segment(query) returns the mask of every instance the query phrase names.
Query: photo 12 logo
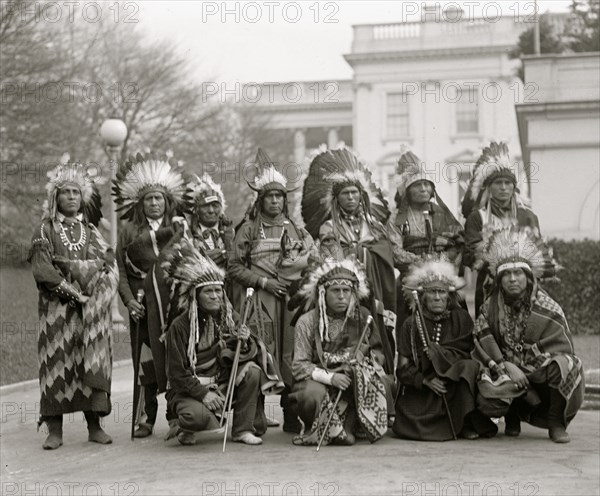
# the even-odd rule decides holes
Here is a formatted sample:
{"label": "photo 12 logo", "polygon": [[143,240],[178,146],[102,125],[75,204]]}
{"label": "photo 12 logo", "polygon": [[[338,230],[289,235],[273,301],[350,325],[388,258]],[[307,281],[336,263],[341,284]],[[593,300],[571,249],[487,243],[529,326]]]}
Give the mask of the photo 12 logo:
{"label": "photo 12 logo", "polygon": [[117,23],[138,23],[139,6],[136,2],[130,1],[97,2],[93,1],[48,1],[34,1],[30,2],[14,1],[1,1],[0,6],[0,17],[4,18],[13,17],[24,25],[31,22],[40,23],[57,23],[65,20],[70,23],[82,21],[90,23],[97,23],[103,21],[111,21]]}
{"label": "photo 12 logo", "polygon": [[340,6],[335,2],[282,2],[272,1],[252,2],[202,2],[202,23],[214,21],[222,22],[251,23],[265,22],[272,23],[283,21],[289,23],[295,23],[305,20],[317,23],[339,23],[337,16]]}

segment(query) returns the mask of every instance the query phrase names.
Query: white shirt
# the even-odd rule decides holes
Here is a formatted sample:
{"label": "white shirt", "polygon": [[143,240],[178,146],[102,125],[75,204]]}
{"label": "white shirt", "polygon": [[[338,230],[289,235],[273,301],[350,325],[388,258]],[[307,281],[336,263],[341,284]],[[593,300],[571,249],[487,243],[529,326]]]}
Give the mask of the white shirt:
{"label": "white shirt", "polygon": [[153,219],[147,218],[147,220],[151,229],[151,230],[156,231],[159,229],[162,223],[163,219],[163,217],[158,218],[160,219]]}

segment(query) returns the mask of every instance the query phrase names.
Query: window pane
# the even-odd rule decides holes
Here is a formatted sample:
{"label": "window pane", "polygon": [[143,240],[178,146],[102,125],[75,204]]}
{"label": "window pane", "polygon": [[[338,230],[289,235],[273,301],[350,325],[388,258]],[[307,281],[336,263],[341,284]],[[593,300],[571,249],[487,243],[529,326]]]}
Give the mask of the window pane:
{"label": "window pane", "polygon": [[462,88],[460,98],[456,105],[456,129],[457,133],[476,133],[479,131],[478,120],[478,95],[476,91],[471,89]]}
{"label": "window pane", "polygon": [[408,97],[405,93],[389,93],[386,98],[387,112],[387,137],[405,137],[409,135],[409,120]]}

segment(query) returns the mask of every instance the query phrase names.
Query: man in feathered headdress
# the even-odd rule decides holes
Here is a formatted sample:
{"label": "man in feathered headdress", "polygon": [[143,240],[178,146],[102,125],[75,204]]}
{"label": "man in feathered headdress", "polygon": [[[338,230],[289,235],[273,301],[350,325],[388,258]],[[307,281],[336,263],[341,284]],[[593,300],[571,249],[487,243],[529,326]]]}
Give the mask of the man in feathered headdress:
{"label": "man in feathered headdress", "polygon": [[228,257],[233,241],[234,233],[231,221],[225,216],[226,204],[221,187],[215,183],[207,173],[200,178],[194,175],[189,185],[193,204],[191,223],[191,230],[195,245],[205,253],[221,268],[226,270]]}
{"label": "man in feathered headdress", "polygon": [[[127,220],[120,230],[117,248],[117,258],[120,274],[119,293],[129,312],[132,354],[141,358],[139,373],[142,386],[145,418],[139,424],[134,437],[146,437],[152,434],[158,410],[157,394],[166,390],[164,347],[159,339],[167,324],[166,320],[169,298],[169,290],[162,280],[162,272],[153,270],[162,249],[169,243],[177,228],[176,221],[189,202],[185,177],[174,159],[168,159],[149,154],[145,156],[138,154],[127,161],[117,175],[113,188],[117,210],[122,212],[121,218]],[[138,324],[140,341],[136,343],[134,332]],[[137,301],[139,290],[146,292],[141,302]]]}
{"label": "man in feathered headdress", "polygon": [[[511,226],[528,227],[539,233],[539,225],[538,218],[529,208],[527,199],[520,195],[517,185],[517,179],[514,172],[514,164],[511,164],[507,143],[502,143],[491,142],[489,147],[484,148],[481,155],[476,164],[466,193],[462,203],[462,213],[466,217],[465,230],[465,247],[463,255],[463,264],[473,270],[476,257],[475,252],[477,245],[482,239],[482,231],[487,230],[493,230]],[[485,286],[489,286],[488,274],[485,267],[479,267],[476,286],[475,305],[476,315],[479,315],[479,311],[486,295]]]}
{"label": "man in feathered headdress", "polygon": [[[457,275],[456,266],[446,261],[432,259],[413,265],[404,279],[405,299],[410,302],[413,310],[413,316],[405,320],[398,337],[398,367],[396,371],[401,389],[396,401],[396,414],[393,431],[402,438],[433,441],[444,441],[452,439],[457,435],[469,439],[475,439],[480,436],[491,437],[497,433],[496,425],[476,409],[475,390],[480,365],[469,357],[473,346],[473,322],[467,311],[460,307],[458,290],[465,284]],[[414,291],[417,295],[418,305],[414,298]]]}
{"label": "man in feathered headdress", "polygon": [[[437,192],[435,185],[435,176],[426,170],[423,164],[416,155],[409,151],[401,156],[398,162],[398,179],[396,193],[397,212],[394,224],[402,236],[402,245],[404,250],[415,255],[398,267],[401,274],[398,283],[408,272],[410,263],[416,262],[433,254],[444,253],[447,259],[456,265],[460,265],[464,241],[463,237],[464,233],[462,226],[450,211]],[[410,311],[399,286],[397,296],[397,329],[398,333]]]}
{"label": "man in feathered headdress", "polygon": [[548,428],[550,438],[556,443],[567,443],[570,439],[565,429],[582,404],[584,388],[581,360],[575,355],[571,334],[562,309],[538,284],[538,277],[546,272],[553,264],[550,249],[528,229],[520,229],[514,227],[495,232],[487,239],[483,240],[478,251],[488,265],[495,282],[492,291],[482,307],[474,328],[477,357],[488,370],[492,379],[503,374],[509,376],[515,390],[523,392],[523,396],[506,398],[504,413],[496,411],[495,416],[505,415],[505,434],[509,436],[519,436],[521,419],[537,427]]}
{"label": "man in feathered headdress", "polygon": [[113,252],[98,230],[97,225],[102,216],[100,195],[96,185],[98,180],[84,164],[68,162],[68,158],[48,174],[47,201],[41,223],[34,233],[29,259],[39,293],[38,307],[40,322],[38,344],[40,368],[39,373],[41,395],[39,424],[46,422],[49,434],[43,445],[44,449],[55,449],[62,445],[63,414],[83,410],[88,426],[89,440],[103,444],[112,443],[111,437],[100,427],[99,418],[109,414],[111,409],[110,395],[112,367],[111,334],[111,303],[118,286],[118,272]]}
{"label": "man in feathered headdress", "polygon": [[180,307],[184,310],[171,324],[166,335],[168,390],[166,395],[170,410],[176,414],[178,426],[177,436],[180,443],[186,445],[195,443],[195,432],[219,429],[219,423],[216,416],[223,412],[225,389],[227,385],[238,338],[243,341],[235,384],[233,430],[233,440],[252,445],[262,444],[261,435],[265,433],[267,425],[264,409],[264,394],[276,394],[284,387],[272,357],[260,340],[251,335],[247,326],[237,328],[232,307],[223,290],[225,274],[213,261],[205,257],[185,238],[168,248],[161,266],[176,285]]}
{"label": "man in feathered headdress", "polygon": [[[311,273],[300,292],[313,308],[300,317],[296,325],[296,337],[293,368],[295,383],[291,397],[299,404],[299,413],[305,427],[305,434],[294,439],[294,444],[303,445],[318,444],[321,435],[325,444],[334,443],[348,445],[354,444],[357,427],[373,442],[382,437],[387,430],[387,394],[382,365],[385,359],[379,331],[366,308],[360,306],[360,302],[368,297],[368,290],[364,274],[355,262],[350,260],[338,261],[329,260],[316,267]],[[340,391],[344,391],[325,433],[327,422],[335,404],[332,399]],[[364,336],[365,325],[370,327]]]}
{"label": "man in feathered headdress", "polygon": [[291,219],[288,212],[288,191],[286,178],[279,172],[263,150],[259,148],[256,159],[259,173],[250,187],[258,194],[251,207],[249,215],[237,229],[228,267],[228,276],[239,295],[234,295],[234,304],[240,300],[239,296],[244,288],[255,287],[255,309],[250,318],[249,327],[254,328],[276,358],[286,386],[281,398],[284,416],[284,431],[298,433],[301,427],[296,414],[289,406],[288,393],[293,381],[291,366],[294,343],[294,329],[290,325],[293,315],[287,308],[288,290],[292,282],[300,278],[303,270],[308,266],[308,259],[313,242],[311,236]]}
{"label": "man in feathered headdress", "polygon": [[313,158],[304,185],[302,199],[302,213],[307,230],[322,243],[336,242],[346,257],[351,257],[363,264],[371,285],[370,309],[381,331],[386,360],[384,367],[388,374],[393,374],[394,364],[394,332],[396,321],[396,287],[394,271],[395,262],[400,263],[399,253],[407,255],[401,248],[401,241],[392,243],[392,233],[386,227],[390,214],[387,203],[378,187],[371,181],[371,173],[351,150],[343,146],[337,149],[328,149],[323,146]]}

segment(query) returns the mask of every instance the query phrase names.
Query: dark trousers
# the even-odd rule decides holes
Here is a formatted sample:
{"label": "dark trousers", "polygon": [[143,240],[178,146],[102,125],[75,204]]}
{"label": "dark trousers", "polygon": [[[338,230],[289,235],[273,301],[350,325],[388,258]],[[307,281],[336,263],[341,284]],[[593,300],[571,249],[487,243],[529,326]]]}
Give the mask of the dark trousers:
{"label": "dark trousers", "polygon": [[[566,401],[557,389],[562,379],[559,366],[552,361],[549,365],[538,370],[528,376],[531,386],[539,396],[541,402],[537,409],[547,411],[546,415],[548,427],[567,426],[565,414]],[[509,410],[508,416],[521,416],[519,412],[526,410],[528,406],[523,398],[519,397],[514,400]]]}
{"label": "dark trousers", "polygon": [[[235,388],[233,405],[234,411],[232,433],[235,436],[243,432],[248,431],[260,436],[266,432],[267,427],[264,409],[264,396],[260,390],[260,377],[261,371],[255,367],[250,367],[239,385]],[[181,428],[190,431],[199,431],[219,428],[219,423],[214,413],[207,408],[201,401],[175,393],[169,402],[168,406],[177,416]]]}
{"label": "dark trousers", "polygon": [[322,402],[327,392],[325,385],[311,379],[307,379],[295,384],[293,390],[294,396],[297,400],[298,409],[298,413],[307,430],[312,428],[313,423],[319,414]]}

